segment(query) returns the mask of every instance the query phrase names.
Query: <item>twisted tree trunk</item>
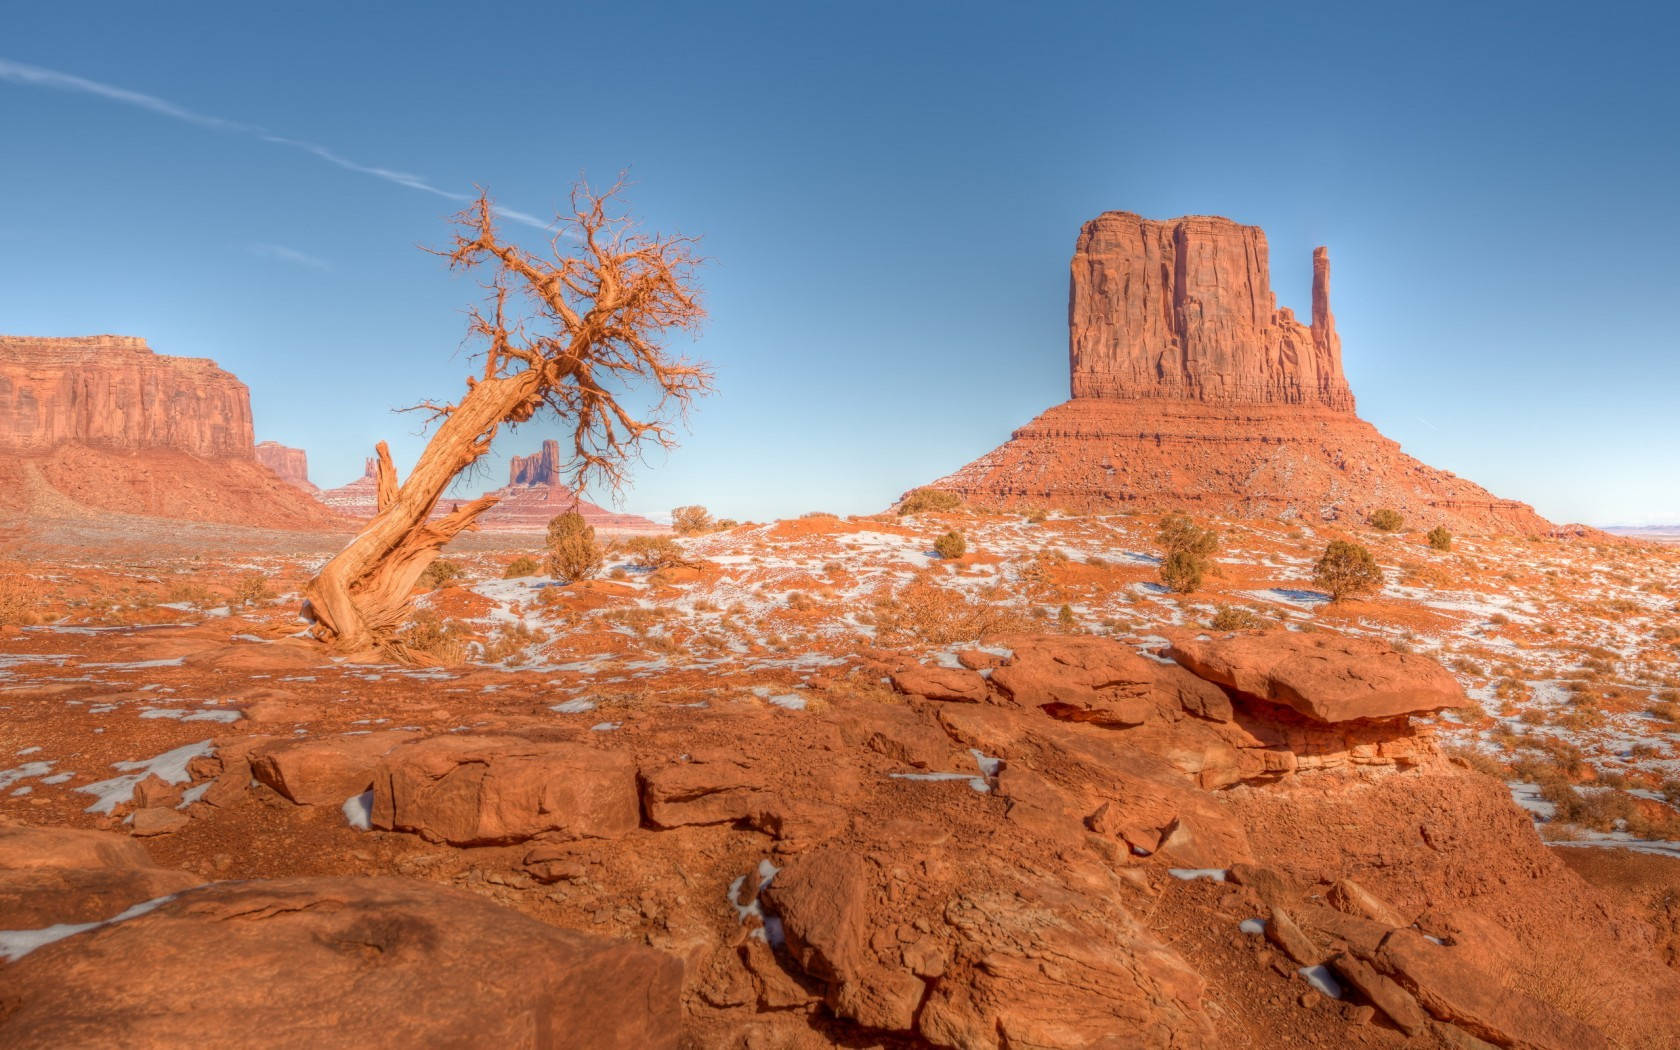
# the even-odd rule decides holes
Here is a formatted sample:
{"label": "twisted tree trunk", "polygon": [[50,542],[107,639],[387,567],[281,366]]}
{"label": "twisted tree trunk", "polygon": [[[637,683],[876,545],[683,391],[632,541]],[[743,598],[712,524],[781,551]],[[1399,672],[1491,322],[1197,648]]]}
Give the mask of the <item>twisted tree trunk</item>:
{"label": "twisted tree trunk", "polygon": [[[453,267],[495,266],[491,315],[473,310],[471,332],[487,341],[483,374],[467,378],[468,391],[458,403],[421,405],[443,420],[408,477],[400,486],[385,442],[377,445],[377,516],[306,585],[304,611],[315,637],[342,651],[426,662],[399,639],[416,583],[445,545],[496,503],[495,497],[481,497],[433,520],[432,515],[444,491],[462,471],[488,452],[501,424],[525,422],[545,409],[572,428],[570,474],[579,489],[591,475],[619,484],[627,461],[647,440],[666,447],[673,443],[666,425],[657,418],[637,419],[624,408],[607,384],[649,380],[660,394],[657,411],[673,404],[680,410],[710,385],[706,368],[668,355],[656,340],[666,329],[693,327],[704,316],[688,278],[694,262],[690,240],[638,234],[605,207],[619,188],[597,196],[584,187],[574,191],[572,217],[580,252],[548,262],[499,241],[492,224],[493,208],[484,196],[458,218],[464,229],[446,255]],[[510,286],[530,304],[533,325],[550,333],[527,336],[524,325],[505,316]]]}

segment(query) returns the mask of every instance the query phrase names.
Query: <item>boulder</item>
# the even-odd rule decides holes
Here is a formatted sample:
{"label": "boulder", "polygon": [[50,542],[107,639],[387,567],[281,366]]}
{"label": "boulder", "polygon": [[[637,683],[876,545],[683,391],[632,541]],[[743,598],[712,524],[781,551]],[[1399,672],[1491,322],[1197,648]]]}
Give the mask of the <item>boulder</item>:
{"label": "boulder", "polygon": [[644,769],[640,774],[642,802],[649,822],[661,828],[736,822],[750,817],[766,799],[767,781],[744,752],[726,748],[697,749],[680,760]]}
{"label": "boulder", "polygon": [[464,891],[399,879],[322,878],[212,884],[183,894],[138,917],[107,925],[40,947],[5,969],[0,1045],[16,1050],[119,1045],[128,1050],[210,1046],[232,1050],[361,1050],[368,1047],[530,1048],[573,1046],[615,1050],[676,1049],[680,1037],[682,964],[654,950],[545,925]]}
{"label": "boulder", "polygon": [[973,669],[913,665],[890,675],[892,684],[899,692],[938,701],[981,702],[987,698],[986,680]]}
{"label": "boulder", "polygon": [[397,746],[380,761],[373,774],[372,827],[416,833],[429,840],[461,845],[509,844],[545,834],[555,838],[615,838],[626,834],[640,826],[635,764],[627,754],[579,742],[540,742],[509,736],[459,734],[422,739]]}
{"label": "boulder", "polygon": [[296,804],[339,806],[348,798],[366,791],[373,784],[375,768],[383,757],[396,746],[414,739],[415,733],[394,730],[312,739],[287,740],[262,746],[252,753],[249,760],[252,776]]}
{"label": "boulder", "polygon": [[179,892],[204,881],[191,873],[157,867],[143,845],[126,835],[109,832],[60,828],[0,827],[0,929],[17,930],[100,921],[141,902]]}
{"label": "boulder", "polygon": [[1174,643],[1167,655],[1198,676],[1251,698],[1286,707],[1318,723],[1336,723],[1364,719],[1384,719],[1466,705],[1467,698],[1455,678],[1438,662],[1428,657],[1399,651],[1381,640],[1334,635],[1322,632],[1304,633],[1277,630],[1212,638],[1187,638]]}
{"label": "boulder", "polygon": [[1110,639],[1047,635],[1024,640],[1017,645],[1012,660],[992,673],[991,684],[1007,699],[1022,706],[1037,707],[1059,718],[1116,726],[1140,725],[1155,712],[1157,666],[1128,646]]}

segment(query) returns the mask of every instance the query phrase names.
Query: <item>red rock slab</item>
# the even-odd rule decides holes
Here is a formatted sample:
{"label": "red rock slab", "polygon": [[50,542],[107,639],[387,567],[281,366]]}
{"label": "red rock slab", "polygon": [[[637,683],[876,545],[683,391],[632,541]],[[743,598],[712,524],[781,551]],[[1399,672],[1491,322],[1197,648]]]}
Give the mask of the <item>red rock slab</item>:
{"label": "red rock slab", "polygon": [[1431,1015],[1501,1047],[1524,1050],[1608,1050],[1610,1044],[1603,1034],[1543,1002],[1507,988],[1491,975],[1459,958],[1452,950],[1429,942],[1423,935],[1409,930],[1396,930],[1386,938],[1372,961],[1375,967],[1413,995]]}
{"label": "red rock slab", "polygon": [[576,1046],[616,1050],[673,1050],[679,1044],[682,965],[676,958],[645,948],[548,926],[467,892],[403,879],[325,878],[219,883],[192,890],[137,918],[97,928],[37,949],[5,969],[0,1044],[15,1050],[116,1046],[137,1050],[211,1046],[228,1050],[362,1050],[369,1047],[511,1048]]}
{"label": "red rock slab", "polygon": [[1320,723],[1335,723],[1361,719],[1380,719],[1465,705],[1467,700],[1462,688],[1448,671],[1432,658],[1398,651],[1383,641],[1313,632],[1268,631],[1209,639],[1183,639],[1167,650],[1170,657],[1200,677],[1252,697],[1289,708]]}
{"label": "red rock slab", "polygon": [[252,775],[294,803],[306,805],[340,805],[347,799],[368,789],[373,783],[375,766],[394,747],[415,739],[416,733],[394,730],[316,739],[305,739],[264,745],[250,756]]}
{"label": "red rock slab", "polygon": [[583,743],[530,741],[519,737],[463,734],[428,738],[399,746],[381,760],[373,776],[372,827],[416,833],[429,840],[461,845],[509,844],[551,832],[554,838],[581,837],[609,838],[623,836],[639,826],[640,813],[635,764],[629,755]]}
{"label": "red rock slab", "polygon": [[199,884],[203,880],[187,872],[157,867],[142,844],[125,835],[99,831],[60,828],[0,827],[0,929],[19,930],[103,920],[141,902],[174,893]]}

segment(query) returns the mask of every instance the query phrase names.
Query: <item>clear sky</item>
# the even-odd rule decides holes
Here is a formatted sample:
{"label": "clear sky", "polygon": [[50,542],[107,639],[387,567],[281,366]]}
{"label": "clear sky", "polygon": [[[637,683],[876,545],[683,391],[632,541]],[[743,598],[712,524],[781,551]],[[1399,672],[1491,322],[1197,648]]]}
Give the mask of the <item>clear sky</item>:
{"label": "clear sky", "polygon": [[[1219,214],[1266,229],[1280,304],[1308,313],[1312,246],[1329,245],[1346,369],[1364,415],[1411,453],[1560,519],[1622,524],[1680,520],[1680,19],[1669,4],[928,4],[417,4],[31,4],[0,2],[0,331],[44,336],[111,332],[146,336],[160,353],[212,357],[251,386],[258,436],[306,448],[317,484],[351,481],[376,440],[389,437],[401,466],[419,452],[418,419],[389,409],[461,390],[463,310],[478,290],[416,247],[444,243],[456,197],[482,183],[509,210],[551,215],[579,172],[601,181],[629,168],[632,206],[653,228],[702,236],[709,321],[691,351],[716,365],[719,393],[698,405],[682,449],[641,466],[623,505],[646,513],[696,501],[736,518],[870,511],[984,453],[1066,393],[1066,268],[1080,223],[1104,210]],[[534,423],[498,437],[492,474],[558,428]]]}

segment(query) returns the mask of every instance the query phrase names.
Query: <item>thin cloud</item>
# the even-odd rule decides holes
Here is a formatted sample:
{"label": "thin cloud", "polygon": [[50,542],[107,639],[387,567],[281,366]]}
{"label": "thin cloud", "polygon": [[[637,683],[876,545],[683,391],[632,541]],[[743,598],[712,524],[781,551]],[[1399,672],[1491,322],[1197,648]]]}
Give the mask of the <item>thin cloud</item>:
{"label": "thin cloud", "polygon": [[[199,113],[157,97],[76,76],[0,58],[0,80],[59,91],[91,95],[213,131],[249,136],[270,143],[301,151],[340,168],[460,203],[472,201],[473,195],[445,190],[429,183],[421,176],[363,164],[348,159],[319,144],[278,135],[257,126]],[[493,212],[507,220],[538,229],[551,230],[554,224],[522,211],[496,206]]]}
{"label": "thin cloud", "polygon": [[298,250],[281,245],[266,243],[254,243],[249,246],[252,253],[260,257],[278,260],[318,270],[330,270],[331,266],[327,261]]}

